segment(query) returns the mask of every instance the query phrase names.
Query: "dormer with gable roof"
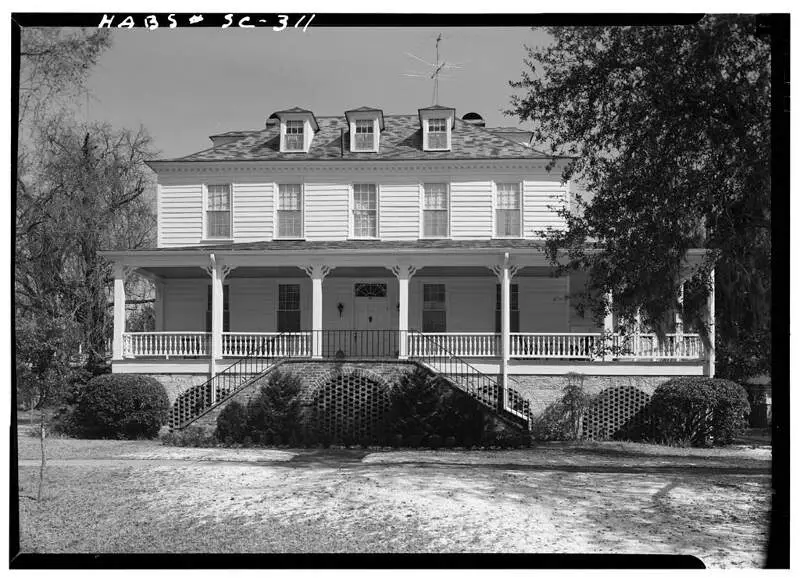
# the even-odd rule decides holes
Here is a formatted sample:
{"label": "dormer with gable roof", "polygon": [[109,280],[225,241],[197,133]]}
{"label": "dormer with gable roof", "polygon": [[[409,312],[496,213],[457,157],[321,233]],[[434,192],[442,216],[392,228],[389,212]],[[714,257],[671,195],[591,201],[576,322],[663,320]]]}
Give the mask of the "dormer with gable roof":
{"label": "dormer with gable roof", "polygon": [[357,109],[346,111],[345,115],[349,128],[350,140],[350,152],[373,152],[378,153],[380,150],[380,135],[382,130],[384,130],[384,119],[382,110],[369,107],[361,107]]}
{"label": "dormer with gable roof", "polygon": [[418,110],[419,117],[423,135],[423,150],[428,151],[446,151],[451,150],[452,142],[452,129],[455,124],[455,109],[438,105],[424,108]]}
{"label": "dormer with gable roof", "polygon": [[280,152],[297,152],[308,153],[315,133],[319,130],[319,126],[315,117],[311,111],[297,107],[286,110],[275,112],[273,116],[277,117],[280,121]]}

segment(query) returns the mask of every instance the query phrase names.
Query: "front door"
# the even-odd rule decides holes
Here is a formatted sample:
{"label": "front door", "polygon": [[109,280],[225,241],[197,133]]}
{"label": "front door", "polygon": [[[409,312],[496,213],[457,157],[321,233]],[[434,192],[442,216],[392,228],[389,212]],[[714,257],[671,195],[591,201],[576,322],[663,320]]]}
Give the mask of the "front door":
{"label": "front door", "polygon": [[355,356],[374,357],[387,357],[392,355],[391,346],[390,315],[386,283],[356,283],[354,289],[354,328],[350,354]]}

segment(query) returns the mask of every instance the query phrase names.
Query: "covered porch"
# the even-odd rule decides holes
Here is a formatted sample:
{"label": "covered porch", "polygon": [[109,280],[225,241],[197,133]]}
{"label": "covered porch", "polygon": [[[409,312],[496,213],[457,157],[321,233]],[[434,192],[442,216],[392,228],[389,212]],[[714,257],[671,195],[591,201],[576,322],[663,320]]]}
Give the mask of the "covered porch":
{"label": "covered porch", "polygon": [[[212,375],[241,358],[382,359],[461,358],[500,374],[525,366],[544,372],[598,371],[600,366],[634,365],[670,366],[669,372],[712,373],[714,351],[704,347],[699,335],[685,332],[678,312],[673,332],[661,337],[608,316],[601,327],[577,315],[570,295],[583,289],[580,276],[553,277],[543,254],[534,247],[391,247],[371,248],[362,243],[346,248],[314,247],[314,242],[286,248],[274,242],[269,249],[257,250],[237,246],[107,253],[115,264],[115,319],[112,366],[114,372],[196,372],[203,367]],[[150,279],[156,287],[155,332],[128,332],[125,326],[125,278],[133,273]],[[689,257],[699,262],[701,253]]]}

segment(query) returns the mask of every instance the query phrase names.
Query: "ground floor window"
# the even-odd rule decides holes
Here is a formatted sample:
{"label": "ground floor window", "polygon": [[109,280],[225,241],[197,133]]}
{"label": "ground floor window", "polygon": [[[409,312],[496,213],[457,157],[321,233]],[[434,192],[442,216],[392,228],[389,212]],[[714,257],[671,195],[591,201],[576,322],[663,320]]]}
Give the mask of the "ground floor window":
{"label": "ground floor window", "polygon": [[278,290],[277,332],[295,332],[300,331],[300,284],[279,284]]}
{"label": "ground floor window", "polygon": [[[230,294],[230,285],[223,285],[223,332],[230,332]],[[207,309],[205,319],[205,332],[212,332],[212,289],[211,285],[208,285],[207,290]]]}
{"label": "ground floor window", "polygon": [[[514,333],[519,332],[519,322],[520,318],[519,303],[519,297],[518,284],[511,284],[510,289],[510,332]],[[501,306],[501,285],[497,283],[496,288],[495,330],[496,334],[502,332],[501,317],[502,313]]]}
{"label": "ground floor window", "polygon": [[423,332],[432,333],[446,332],[446,311],[445,288],[445,284],[423,284],[423,309],[422,322]]}

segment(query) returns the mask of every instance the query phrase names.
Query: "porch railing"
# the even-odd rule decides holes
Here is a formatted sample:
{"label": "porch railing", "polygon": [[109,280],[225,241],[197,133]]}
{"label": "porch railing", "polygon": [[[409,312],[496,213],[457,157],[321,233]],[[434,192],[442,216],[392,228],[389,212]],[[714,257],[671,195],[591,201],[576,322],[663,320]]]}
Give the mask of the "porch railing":
{"label": "porch railing", "polygon": [[211,334],[206,332],[182,332],[132,332],[123,334],[123,357],[129,358],[134,357],[158,357],[162,358],[179,357],[207,357],[210,352],[210,344]]}
{"label": "porch railing", "polygon": [[275,333],[225,332],[222,336],[222,357],[242,357],[248,355],[264,357],[310,357],[312,352],[311,332]]}
{"label": "porch railing", "polygon": [[687,360],[704,359],[705,351],[700,334],[666,334],[661,340],[654,334],[635,334],[617,337],[620,351],[619,357],[623,359],[646,360]]}
{"label": "porch railing", "polygon": [[511,333],[510,337],[510,358],[533,359],[620,360],[634,361],[639,360],[698,360],[704,358],[705,354],[700,334],[667,334],[660,341],[656,334],[614,334],[607,336],[602,333]]}
{"label": "porch railing", "polygon": [[601,333],[511,333],[510,338],[510,357],[519,358],[593,359],[603,337]]}
{"label": "porch railing", "polygon": [[316,332],[310,332],[319,340],[322,358],[398,359],[400,348],[400,332],[396,330],[323,330]]}
{"label": "porch railing", "polygon": [[408,356],[434,357],[438,356],[443,357],[454,355],[462,357],[497,357],[500,353],[500,335],[495,333],[422,333],[410,332],[408,338]]}

